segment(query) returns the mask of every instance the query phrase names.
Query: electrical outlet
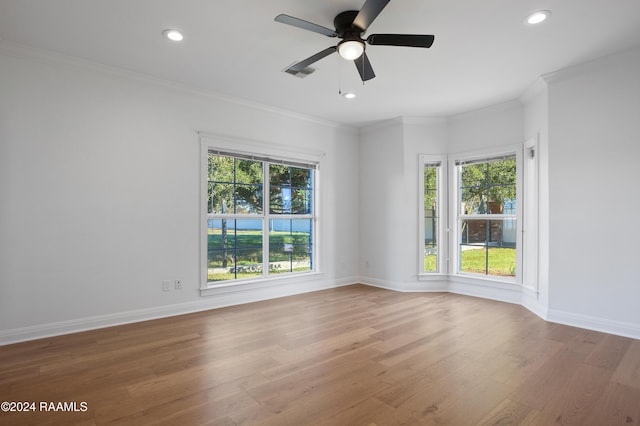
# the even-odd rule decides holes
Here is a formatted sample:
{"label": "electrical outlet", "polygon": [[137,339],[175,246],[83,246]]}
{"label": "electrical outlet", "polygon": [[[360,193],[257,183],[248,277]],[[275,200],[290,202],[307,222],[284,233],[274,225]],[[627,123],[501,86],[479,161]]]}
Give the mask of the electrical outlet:
{"label": "electrical outlet", "polygon": [[183,288],[183,284],[182,280],[176,280],[175,279],[174,284],[176,290],[181,290]]}
{"label": "electrical outlet", "polygon": [[170,280],[163,280],[162,285],[162,289],[164,292],[168,292],[171,291],[171,284]]}

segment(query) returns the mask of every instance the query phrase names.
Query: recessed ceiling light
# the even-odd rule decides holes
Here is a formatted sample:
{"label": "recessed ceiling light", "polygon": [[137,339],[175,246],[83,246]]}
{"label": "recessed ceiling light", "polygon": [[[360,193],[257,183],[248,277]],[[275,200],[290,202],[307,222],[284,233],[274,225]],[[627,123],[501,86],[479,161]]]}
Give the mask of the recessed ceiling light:
{"label": "recessed ceiling light", "polygon": [[172,29],[167,29],[163,31],[163,35],[170,40],[175,41],[182,41],[184,37],[183,36],[178,30]]}
{"label": "recessed ceiling light", "polygon": [[348,92],[341,94],[347,99],[352,99],[356,97],[356,94],[352,92]]}
{"label": "recessed ceiling light", "polygon": [[525,23],[529,25],[535,25],[539,24],[543,22],[549,18],[551,14],[551,12],[547,10],[541,10],[532,13],[525,18]]}

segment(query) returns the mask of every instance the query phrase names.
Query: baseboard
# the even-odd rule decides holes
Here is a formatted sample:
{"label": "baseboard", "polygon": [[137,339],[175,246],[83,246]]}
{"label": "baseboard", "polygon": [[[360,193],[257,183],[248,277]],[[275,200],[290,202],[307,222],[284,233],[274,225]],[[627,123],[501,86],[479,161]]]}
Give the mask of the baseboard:
{"label": "baseboard", "polygon": [[0,346],[27,341],[102,328],[186,314],[271,299],[350,285],[358,283],[358,277],[346,277],[341,279],[318,281],[300,286],[287,285],[278,287],[272,287],[267,290],[249,293],[235,294],[227,296],[223,295],[219,297],[206,297],[196,301],[122,312],[111,314],[88,317],[77,319],[0,331]]}
{"label": "baseboard", "polygon": [[362,284],[402,292],[448,292],[518,304],[523,306],[544,320],[557,323],[636,339],[640,339],[640,324],[617,321],[552,309],[548,309],[537,300],[537,294],[528,290],[507,286],[492,286],[450,281],[426,281],[411,283],[401,283],[382,280],[369,277],[346,277],[332,280],[320,280],[301,286],[292,285],[274,286],[264,290],[223,295],[219,297],[206,297],[196,301],[83,318],[53,323],[0,331],[0,346],[15,343],[125,324],[174,316],[283,297],[355,284]]}
{"label": "baseboard", "polygon": [[370,277],[361,276],[358,281],[359,283],[373,287],[381,288],[389,290],[397,291],[401,291],[398,283],[390,281],[382,280]]}
{"label": "baseboard", "polygon": [[358,282],[365,285],[401,292],[448,292],[448,283],[445,281],[427,281],[403,283],[381,280],[369,277],[360,277]]}
{"label": "baseboard", "polygon": [[458,281],[449,281],[448,291],[452,293],[482,298],[504,302],[517,304],[521,304],[521,287],[513,284],[497,285],[493,284],[481,284]]}
{"label": "baseboard", "polygon": [[640,339],[640,324],[618,321],[597,317],[557,310],[555,309],[549,309],[546,320],[552,322],[601,332],[611,334],[627,337],[635,339]]}

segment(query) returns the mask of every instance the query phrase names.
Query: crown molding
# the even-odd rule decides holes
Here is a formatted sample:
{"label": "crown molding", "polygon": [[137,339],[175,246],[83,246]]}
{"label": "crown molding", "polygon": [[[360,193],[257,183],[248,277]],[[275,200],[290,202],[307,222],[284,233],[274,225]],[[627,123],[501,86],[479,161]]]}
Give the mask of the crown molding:
{"label": "crown molding", "polygon": [[573,65],[542,75],[542,79],[549,85],[553,84],[560,81],[587,73],[609,68],[624,68],[630,61],[638,61],[640,57],[640,45],[631,48],[616,52]]}
{"label": "crown molding", "polygon": [[520,97],[519,99],[522,104],[525,104],[529,102],[540,94],[547,90],[548,85],[546,80],[541,76],[536,79],[533,84],[528,87]]}
{"label": "crown molding", "polygon": [[214,91],[181,83],[126,69],[108,65],[86,59],[48,50],[33,47],[0,38],[0,55],[16,58],[37,63],[43,65],[65,67],[76,70],[81,70],[150,85],[190,95],[220,102],[232,104],[285,117],[308,122],[314,124],[357,134],[358,128],[344,124],[311,116],[245,99],[222,94]]}

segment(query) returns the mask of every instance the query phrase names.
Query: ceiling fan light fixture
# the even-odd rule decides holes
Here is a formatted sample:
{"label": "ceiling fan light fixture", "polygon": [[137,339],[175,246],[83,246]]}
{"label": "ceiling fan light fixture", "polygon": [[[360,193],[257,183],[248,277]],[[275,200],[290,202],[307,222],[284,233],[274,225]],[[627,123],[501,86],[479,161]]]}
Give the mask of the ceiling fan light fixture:
{"label": "ceiling fan light fixture", "polygon": [[363,54],[364,50],[364,43],[360,40],[355,40],[344,40],[338,44],[338,52],[341,57],[347,60],[354,60],[358,58]]}
{"label": "ceiling fan light fixture", "polygon": [[549,18],[551,14],[551,12],[547,10],[540,10],[532,13],[528,15],[525,19],[525,23],[529,25],[535,25],[539,24],[543,22]]}
{"label": "ceiling fan light fixture", "polygon": [[172,41],[177,42],[181,41],[185,38],[184,37],[180,31],[173,29],[167,29],[162,32],[162,33],[166,38]]}

